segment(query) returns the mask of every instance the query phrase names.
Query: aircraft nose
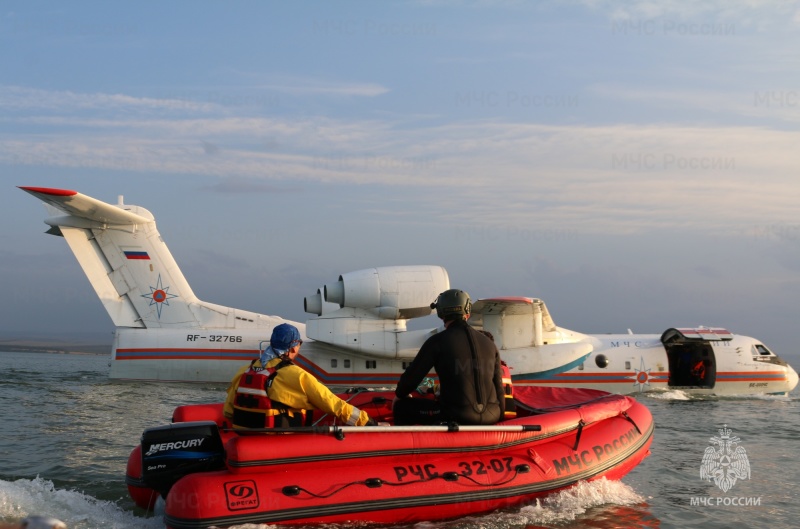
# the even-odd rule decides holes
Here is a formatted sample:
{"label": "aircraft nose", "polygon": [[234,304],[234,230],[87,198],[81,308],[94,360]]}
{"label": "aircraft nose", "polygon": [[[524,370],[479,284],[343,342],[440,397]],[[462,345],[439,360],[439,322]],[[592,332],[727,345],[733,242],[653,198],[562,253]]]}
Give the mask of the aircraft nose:
{"label": "aircraft nose", "polygon": [[788,366],[788,370],[787,377],[789,387],[788,390],[790,392],[797,386],[798,382],[798,373],[790,366]]}

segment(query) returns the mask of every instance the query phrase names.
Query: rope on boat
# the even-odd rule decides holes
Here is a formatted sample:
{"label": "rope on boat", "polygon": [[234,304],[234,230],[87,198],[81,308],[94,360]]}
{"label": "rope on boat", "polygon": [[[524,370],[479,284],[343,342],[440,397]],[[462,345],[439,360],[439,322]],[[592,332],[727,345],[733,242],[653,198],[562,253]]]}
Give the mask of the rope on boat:
{"label": "rope on boat", "polygon": [[626,411],[622,411],[621,415],[630,422],[631,422],[639,434],[641,435],[642,433],[640,429],[634,420],[628,415]]}
{"label": "rope on boat", "polygon": [[442,480],[452,482],[456,481],[460,478],[464,478],[481,487],[495,487],[504,485],[516,479],[518,475],[530,472],[530,466],[526,464],[519,464],[514,467],[514,473],[504,481],[492,483],[481,483],[469,476],[455,472],[446,472],[440,475],[419,479],[415,481],[403,482],[395,482],[385,481],[379,478],[369,478],[365,480],[350,482],[334,490],[327,494],[316,494],[304,488],[297,485],[283,486],[282,493],[287,496],[296,496],[303,492],[315,498],[324,499],[328,498],[340,492],[353,485],[364,485],[369,488],[379,488],[383,486],[402,486],[423,483],[441,479]]}
{"label": "rope on boat", "polygon": [[586,424],[584,420],[582,418],[578,423],[577,428],[577,432],[576,436],[575,445],[573,449],[573,451],[577,451],[583,428]]}

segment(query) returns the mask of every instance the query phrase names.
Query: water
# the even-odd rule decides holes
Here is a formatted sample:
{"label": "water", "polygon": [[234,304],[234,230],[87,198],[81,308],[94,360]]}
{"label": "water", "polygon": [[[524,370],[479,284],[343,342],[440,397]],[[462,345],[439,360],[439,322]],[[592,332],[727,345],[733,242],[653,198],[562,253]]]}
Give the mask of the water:
{"label": "water", "polygon": [[[795,458],[800,426],[800,395],[796,389],[789,397],[691,398],[678,391],[641,398],[654,415],[657,429],[651,456],[620,482],[599,481],[583,485],[517,510],[446,522],[419,524],[414,529],[470,529],[658,527],[705,528],[752,527],[791,528],[800,517],[795,488],[800,481],[800,465]],[[222,401],[226,385],[165,384],[114,382],[107,380],[108,360],[106,356],[17,353],[0,353],[0,509],[0,523],[19,520],[28,514],[45,514],[64,520],[70,529],[164,529],[158,506],[154,517],[133,506],[123,480],[128,456],[145,428],[168,423],[174,408],[180,404]],[[716,484],[700,479],[699,473],[704,451],[725,423],[740,439],[749,460],[752,475],[724,493]],[[267,526],[250,526],[239,529],[262,529]]]}

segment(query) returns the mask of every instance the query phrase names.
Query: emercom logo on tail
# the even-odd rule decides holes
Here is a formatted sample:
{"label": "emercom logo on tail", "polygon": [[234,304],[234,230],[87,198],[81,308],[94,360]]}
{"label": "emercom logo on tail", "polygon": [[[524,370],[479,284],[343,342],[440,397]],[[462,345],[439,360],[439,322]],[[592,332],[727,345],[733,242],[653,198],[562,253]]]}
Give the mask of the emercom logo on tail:
{"label": "emercom logo on tail", "polygon": [[111,205],[74,191],[34,187],[20,187],[45,203],[50,215],[44,222],[52,227],[47,233],[63,235],[116,326],[138,328],[226,326],[228,317],[226,308],[204,303],[197,299],[158,232],[153,215],[143,207],[124,205],[120,196],[119,204]]}

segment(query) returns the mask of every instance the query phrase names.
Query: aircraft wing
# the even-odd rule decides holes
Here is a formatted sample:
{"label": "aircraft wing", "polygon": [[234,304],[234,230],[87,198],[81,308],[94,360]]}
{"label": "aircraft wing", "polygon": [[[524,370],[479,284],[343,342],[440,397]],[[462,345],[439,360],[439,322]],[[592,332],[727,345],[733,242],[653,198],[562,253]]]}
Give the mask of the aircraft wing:
{"label": "aircraft wing", "polygon": [[503,297],[480,299],[472,305],[472,311],[473,315],[479,315],[483,316],[496,315],[510,316],[515,315],[528,315],[533,314],[537,311],[541,311],[542,317],[542,330],[546,332],[555,332],[557,328],[544,302],[539,298],[517,297],[510,296],[508,297]]}
{"label": "aircraft wing", "polygon": [[499,297],[493,298],[480,299],[473,304],[470,324],[477,328],[490,332],[500,350],[523,347],[534,347],[551,343],[558,330],[544,303],[541,299],[524,297]]}
{"label": "aircraft wing", "polygon": [[733,339],[733,334],[729,331],[723,328],[714,328],[700,327],[698,328],[670,328],[663,333],[661,339],[662,343],[676,343],[706,341],[729,341]]}
{"label": "aircraft wing", "polygon": [[19,186],[19,188],[40,199],[48,206],[64,214],[104,224],[125,225],[133,225],[151,222],[154,218],[148,218],[125,209],[109,204],[72,190],[67,190],[50,188]]}

